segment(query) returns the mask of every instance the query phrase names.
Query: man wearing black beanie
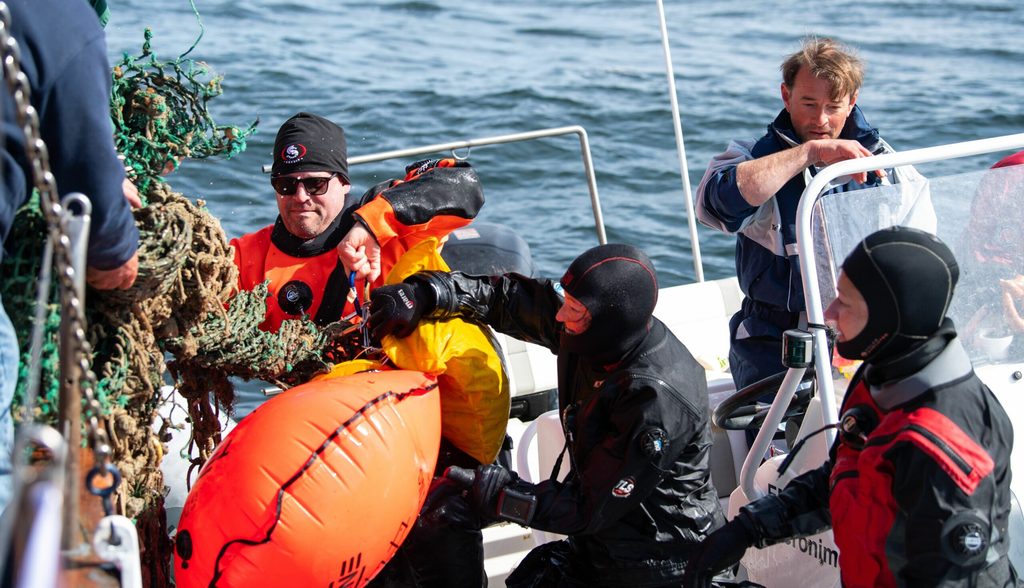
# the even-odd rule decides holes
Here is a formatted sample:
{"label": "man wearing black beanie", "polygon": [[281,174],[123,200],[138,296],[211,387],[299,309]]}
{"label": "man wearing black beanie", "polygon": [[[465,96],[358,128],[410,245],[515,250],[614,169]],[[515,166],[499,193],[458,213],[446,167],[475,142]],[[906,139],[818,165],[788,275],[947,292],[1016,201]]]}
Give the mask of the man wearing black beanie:
{"label": "man wearing black beanie", "polygon": [[[453,159],[425,160],[407,166],[404,180],[389,180],[376,185],[358,199],[351,198],[346,139],[342,128],[322,116],[301,112],[286,120],[275,138],[271,184],[276,194],[279,216],[274,224],[233,240],[240,290],[250,291],[267,281],[269,293],[265,318],[259,328],[276,332],[284,320],[306,318],[322,327],[355,316],[355,299],[366,283],[379,287],[400,257],[411,248],[432,236],[443,240],[452,230],[469,224],[483,204],[483,191],[476,173],[466,162]],[[501,435],[472,444],[456,434],[466,427],[477,428],[479,421],[494,414],[508,415],[509,395],[506,385],[485,398],[467,400],[450,414],[447,403],[442,404],[443,431],[438,465],[461,464],[471,466],[492,461],[501,449]],[[461,585],[478,585],[483,570],[482,535],[478,526],[474,529],[459,529],[430,536],[450,546],[447,559],[435,551],[427,569],[459,557],[467,582]],[[394,557],[388,571],[402,568],[404,557]],[[479,573],[465,554],[477,554]],[[454,356],[450,363],[474,360]],[[406,543],[415,543],[414,534]]]}
{"label": "man wearing black beanie", "polygon": [[[376,289],[372,296],[369,326],[375,336],[407,334],[422,316],[439,319],[457,315],[486,323],[502,333],[544,346],[557,355],[559,400],[566,432],[569,474],[561,483],[555,471],[547,481],[531,485],[498,464],[471,469],[448,468],[448,485],[441,484],[427,500],[439,501],[438,494],[448,492],[452,503],[442,508],[457,522],[468,509],[487,522],[510,521],[536,529],[568,535],[568,539],[534,548],[507,580],[507,586],[677,587],[690,553],[707,534],[723,523],[723,517],[708,467],[711,439],[705,371],[662,322],[653,316],[659,290],[653,264],[641,250],[627,245],[611,244],[592,248],[575,259],[559,283],[511,274],[488,277],[469,276],[458,272],[420,272],[399,285]],[[470,484],[469,505],[456,490]]]}
{"label": "man wearing black beanie", "polygon": [[850,383],[840,414],[839,432],[827,463],[792,480],[783,491],[743,506],[734,519],[709,537],[693,562],[686,586],[708,586],[707,575],[736,563],[749,546],[763,547],[794,537],[808,536],[833,527],[843,586],[1015,586],[1017,576],[1008,558],[1009,543],[1011,422],[993,394],[978,378],[946,312],[960,271],[949,248],[932,234],[903,226],[874,232],[857,245],[842,265],[835,298],[824,315],[838,330],[837,352],[845,358],[865,361]]}
{"label": "man wearing black beanie", "polygon": [[483,192],[475,171],[466,162],[449,159],[421,161],[408,166],[404,180],[389,180],[376,185],[358,199],[351,198],[346,141],[343,129],[329,120],[314,114],[301,112],[288,119],[278,130],[274,145],[271,179],[280,215],[274,224],[231,241],[239,274],[239,289],[249,291],[269,279],[269,294],[266,315],[260,329],[277,332],[283,320],[306,317],[323,326],[353,314],[355,291],[351,291],[349,275],[354,271],[360,279],[356,291],[361,291],[363,279],[379,286],[395,262],[409,248],[431,236],[442,238],[454,229],[469,224],[483,204]]}

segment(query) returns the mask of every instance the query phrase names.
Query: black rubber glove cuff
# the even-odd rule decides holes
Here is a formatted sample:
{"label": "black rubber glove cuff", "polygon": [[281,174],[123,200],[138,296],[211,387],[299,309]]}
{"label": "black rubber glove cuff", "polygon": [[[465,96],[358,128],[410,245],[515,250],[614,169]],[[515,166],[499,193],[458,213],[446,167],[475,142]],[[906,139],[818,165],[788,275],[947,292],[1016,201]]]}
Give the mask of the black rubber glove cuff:
{"label": "black rubber glove cuff", "polygon": [[454,282],[448,272],[432,270],[418,272],[403,281],[417,286],[417,291],[423,293],[424,316],[440,319],[449,318],[457,314],[458,302],[455,292]]}

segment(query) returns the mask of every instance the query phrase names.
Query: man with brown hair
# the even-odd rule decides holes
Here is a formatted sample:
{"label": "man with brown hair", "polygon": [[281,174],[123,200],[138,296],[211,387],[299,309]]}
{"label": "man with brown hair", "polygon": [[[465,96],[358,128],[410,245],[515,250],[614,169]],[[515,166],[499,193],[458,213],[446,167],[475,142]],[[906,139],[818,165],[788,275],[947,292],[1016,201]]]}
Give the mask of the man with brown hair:
{"label": "man with brown hair", "polygon": [[[731,346],[729,361],[737,389],[784,370],[781,361],[781,333],[804,322],[804,299],[796,247],[796,213],[801,193],[819,169],[835,162],[894,151],[866,121],[856,102],[864,75],[864,65],[850,50],[832,39],[811,37],[805,40],[802,49],[788,57],[781,66],[783,80],[780,89],[784,108],[757,141],[733,140],[725,152],[714,156],[697,190],[697,215],[702,223],[712,228],[737,235],[736,270],[745,301],[730,323]],[[911,166],[856,174],[833,183],[829,190],[838,192],[924,179]]]}

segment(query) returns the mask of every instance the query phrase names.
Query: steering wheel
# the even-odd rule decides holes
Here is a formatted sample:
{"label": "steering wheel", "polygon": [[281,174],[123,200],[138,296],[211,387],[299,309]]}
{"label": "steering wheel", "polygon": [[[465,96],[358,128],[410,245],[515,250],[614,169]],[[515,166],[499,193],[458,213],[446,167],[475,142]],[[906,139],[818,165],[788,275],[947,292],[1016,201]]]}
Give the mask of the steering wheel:
{"label": "steering wheel", "polygon": [[[712,415],[712,423],[721,429],[732,430],[759,430],[771,405],[758,401],[768,395],[773,399],[778,392],[787,371],[783,371],[751,384],[738,391],[717,406]],[[802,415],[814,393],[815,374],[813,369],[808,367],[783,417],[783,421]]]}

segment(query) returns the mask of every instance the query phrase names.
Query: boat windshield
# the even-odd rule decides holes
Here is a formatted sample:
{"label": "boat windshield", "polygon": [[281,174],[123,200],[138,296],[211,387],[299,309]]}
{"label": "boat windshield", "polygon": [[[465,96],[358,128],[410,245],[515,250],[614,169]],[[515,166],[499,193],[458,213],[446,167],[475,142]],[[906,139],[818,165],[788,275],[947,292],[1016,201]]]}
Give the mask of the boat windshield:
{"label": "boat windshield", "polygon": [[813,213],[812,230],[822,303],[826,308],[835,296],[835,284],[839,266],[856,243],[875,230],[897,224],[918,227],[938,234],[954,252],[960,269],[960,277],[949,313],[975,365],[1024,361],[1024,211],[1024,165],[934,178],[908,183],[827,195],[820,198]]}

